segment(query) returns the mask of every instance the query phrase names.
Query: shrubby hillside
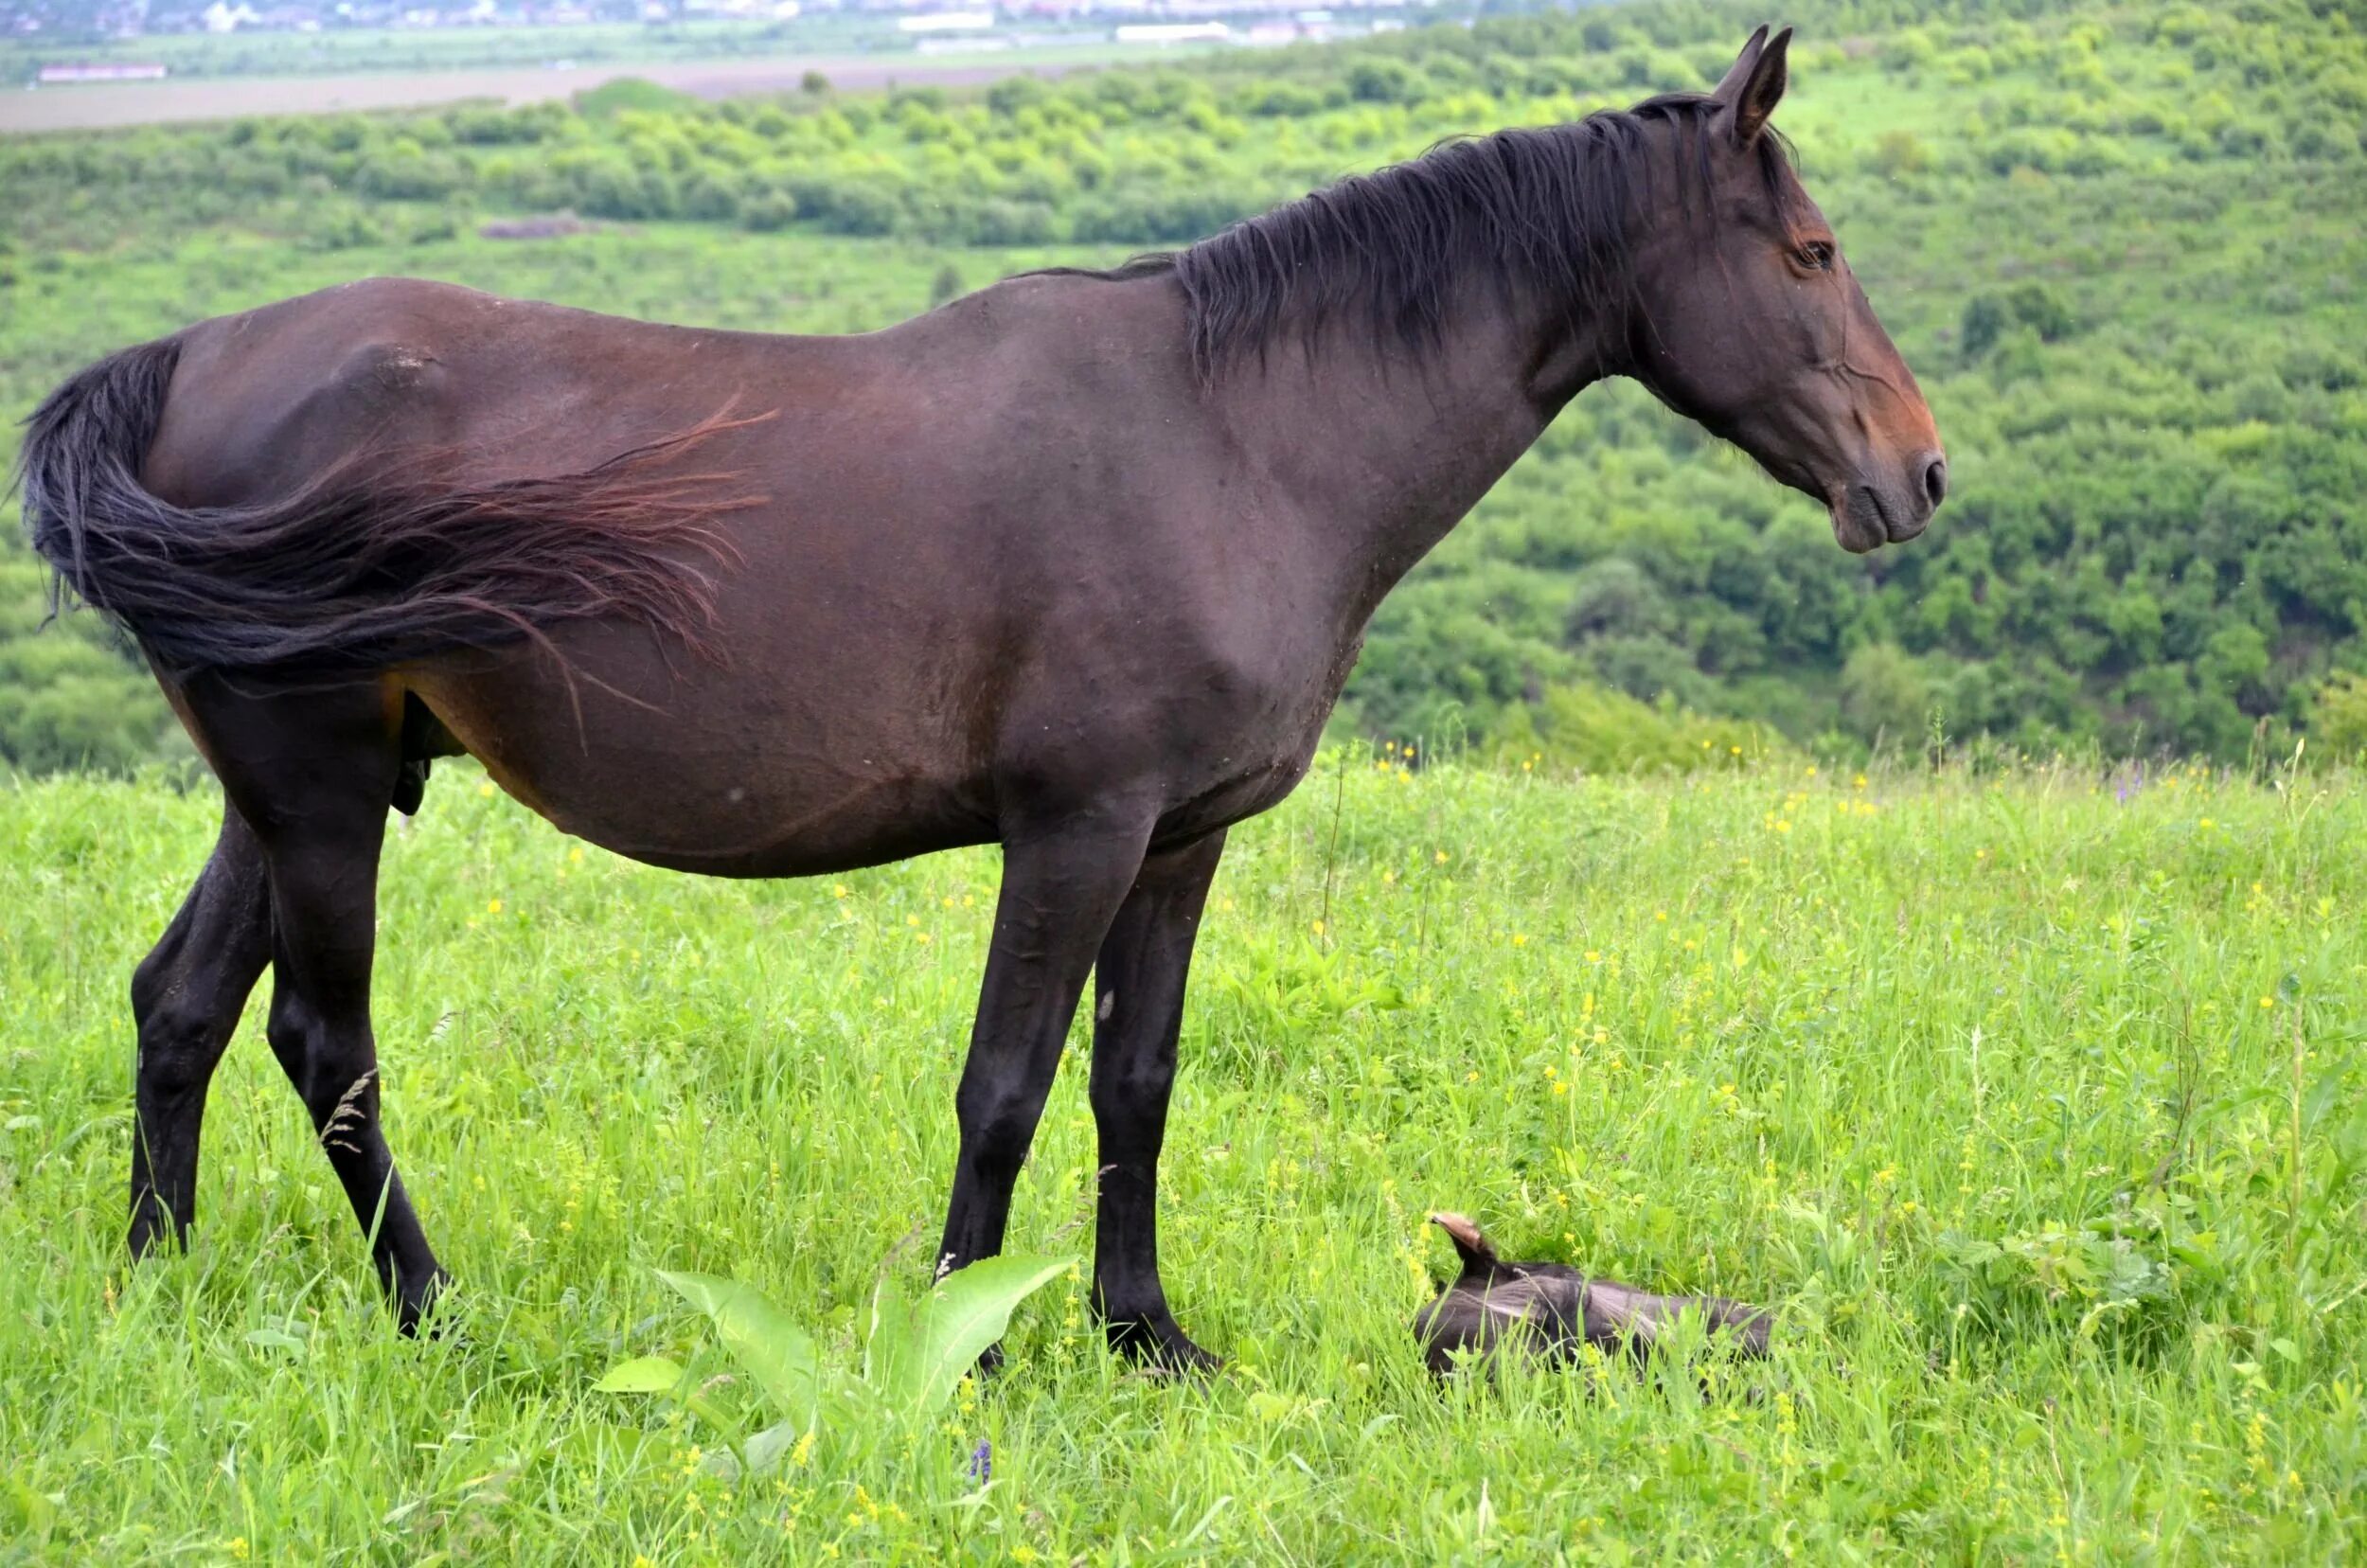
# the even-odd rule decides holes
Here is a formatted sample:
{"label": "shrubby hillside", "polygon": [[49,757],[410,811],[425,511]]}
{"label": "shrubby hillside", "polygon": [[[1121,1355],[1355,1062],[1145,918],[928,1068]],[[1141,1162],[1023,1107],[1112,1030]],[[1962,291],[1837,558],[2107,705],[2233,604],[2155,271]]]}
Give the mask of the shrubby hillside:
{"label": "shrubby hillside", "polygon": [[[1954,470],[1952,500],[1924,541],[1857,561],[1836,550],[1824,515],[1624,384],[1591,391],[1383,611],[1349,696],[1348,721],[1373,735],[1466,736],[1604,766],[1603,733],[1651,731],[1627,760],[1686,753],[1708,719],[1745,719],[1843,755],[1933,735],[2235,757],[2310,728],[2338,748],[2367,742],[2367,6],[2262,0],[2229,8],[1899,2],[1797,5],[1794,91],[1778,122],[1937,412]],[[875,327],[1017,267],[1179,243],[1343,173],[1415,153],[1442,135],[1555,119],[1715,79],[1761,10],[1737,5],[1650,3],[1037,83],[703,104],[626,83],[574,106],[277,120],[1,143],[0,397],[18,413],[75,363],[191,318],[370,272],[403,271],[680,320],[814,331]],[[126,762],[158,743],[163,711],[88,630],[30,640],[39,579],[21,551],[0,558],[0,755],[24,766]],[[489,217],[567,210],[602,231],[506,244],[477,237]]]}

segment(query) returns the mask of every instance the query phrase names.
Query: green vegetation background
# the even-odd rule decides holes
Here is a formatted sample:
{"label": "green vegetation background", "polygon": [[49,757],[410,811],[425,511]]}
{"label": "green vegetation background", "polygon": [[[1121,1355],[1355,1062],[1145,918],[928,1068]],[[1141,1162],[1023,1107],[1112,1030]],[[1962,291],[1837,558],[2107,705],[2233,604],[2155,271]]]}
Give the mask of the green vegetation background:
{"label": "green vegetation background", "polygon": [[[1881,313],[1922,379],[1950,449],[1954,495],[1924,541],[1857,561],[1837,552],[1823,514],[1624,383],[1590,392],[1382,610],[1344,716],[1367,734],[1455,738],[1597,767],[1724,752],[1744,726],[1842,756],[1946,735],[2233,757],[2314,731],[2338,751],[2367,743],[2367,6],[2269,0],[2222,7],[1804,3],[1793,95],[1779,118]],[[368,274],[396,271],[684,322],[824,332],[879,327],[1019,267],[1180,243],[1340,174],[1412,154],[1442,135],[1553,119],[1714,80],[1758,11],[1722,0],[1431,28],[1363,43],[988,88],[703,104],[626,83],[571,106],[275,120],[0,142],[0,405],[19,415],[78,364],[199,317]],[[0,557],[0,758],[27,769],[126,765],[178,745],[160,703],[92,625],[40,635],[40,574],[13,543]],[[604,228],[539,241],[481,239],[487,218],[567,209]]]}

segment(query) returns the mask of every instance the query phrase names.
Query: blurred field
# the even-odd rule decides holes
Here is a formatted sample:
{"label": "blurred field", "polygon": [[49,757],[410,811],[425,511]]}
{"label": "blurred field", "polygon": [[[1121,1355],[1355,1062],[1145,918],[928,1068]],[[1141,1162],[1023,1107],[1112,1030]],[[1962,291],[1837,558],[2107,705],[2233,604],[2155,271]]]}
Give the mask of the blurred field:
{"label": "blurred field", "polygon": [[796,92],[807,72],[819,71],[838,89],[855,91],[908,86],[952,87],[979,84],[1020,73],[1051,79],[1080,66],[1124,59],[1127,52],[1112,44],[1096,49],[1021,50],[962,54],[821,55],[424,71],[380,75],[275,76],[250,79],[207,77],[140,83],[78,85],[0,93],[0,134],[108,129],[140,124],[231,118],[260,114],[316,114],[422,107],[468,100],[517,105],[569,98],[620,78],[632,77],[704,98]]}
{"label": "blurred field", "polygon": [[[1185,1324],[1235,1364],[1201,1387],[1145,1383],[1103,1355],[1073,1281],[1022,1310],[1009,1372],[908,1451],[862,1456],[823,1444],[783,1476],[736,1488],[703,1468],[715,1436],[588,1387],[619,1353],[701,1353],[708,1339],[650,1268],[739,1274],[845,1344],[881,1265],[917,1274],[953,1156],[952,1101],[994,891],[995,857],[970,852],[828,882],[733,885],[668,876],[580,849],[453,767],[387,847],[377,1009],[393,1141],[434,1238],[463,1282],[447,1338],[400,1343],[376,1302],[362,1245],[252,1016],[214,1089],[195,1253],[132,1273],[119,1255],[130,1096],[124,980],[203,859],[215,811],[207,792],[64,778],[0,792],[0,1553],[44,1561],[1636,1561],[2339,1562],[2367,1545],[2367,790],[2356,775],[1839,774],[1772,761],[1689,781],[1552,781],[1338,751],[1287,808],[1238,831],[1210,907],[1166,1170],[1167,1280]],[[1755,1399],[1568,1376],[1436,1389],[1404,1326],[1450,1258],[1423,1214],[1465,1207],[1523,1256],[1563,1256],[1625,1279],[1774,1303],[1784,1327]],[[1013,1248],[1088,1256],[1095,1153],[1074,1043],[1014,1210]],[[990,1488],[965,1471],[980,1437],[995,1454]]]}

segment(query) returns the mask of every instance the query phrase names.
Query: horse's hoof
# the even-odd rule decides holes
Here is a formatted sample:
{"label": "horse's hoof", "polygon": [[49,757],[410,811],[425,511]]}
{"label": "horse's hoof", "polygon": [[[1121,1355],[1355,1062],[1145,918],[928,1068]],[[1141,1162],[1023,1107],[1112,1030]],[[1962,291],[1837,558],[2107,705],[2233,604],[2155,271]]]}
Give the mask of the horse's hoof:
{"label": "horse's hoof", "polygon": [[1112,1349],[1128,1358],[1146,1375],[1164,1377],[1209,1377],[1224,1368],[1223,1359],[1199,1346],[1185,1335],[1170,1315],[1156,1319],[1112,1320],[1105,1327]]}
{"label": "horse's hoof", "polygon": [[441,1339],[451,1325],[437,1321],[436,1308],[453,1282],[450,1274],[438,1269],[418,1287],[405,1286],[395,1292],[394,1301],[399,1334],[406,1338]]}
{"label": "horse's hoof", "polygon": [[133,1221],[127,1234],[127,1249],[132,1262],[135,1265],[163,1251],[178,1239],[169,1229],[142,1214]]}

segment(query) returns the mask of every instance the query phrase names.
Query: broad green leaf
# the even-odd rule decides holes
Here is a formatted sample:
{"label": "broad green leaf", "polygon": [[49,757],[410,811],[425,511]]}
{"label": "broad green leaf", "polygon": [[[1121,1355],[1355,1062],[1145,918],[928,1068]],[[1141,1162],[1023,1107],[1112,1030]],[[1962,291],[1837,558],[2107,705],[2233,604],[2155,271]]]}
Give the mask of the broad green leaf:
{"label": "broad green leaf", "polygon": [[1259,1390],[1250,1396],[1248,1403],[1250,1414],[1261,1423],[1277,1424],[1296,1413],[1300,1401],[1290,1396],[1267,1390]]}
{"label": "broad green leaf", "polygon": [[46,1544],[54,1530],[58,1515],[58,1498],[38,1491],[20,1477],[12,1473],[7,1477],[9,1496],[23,1530],[37,1544]]}
{"label": "broad green leaf", "polygon": [[1074,1259],[1006,1256],[977,1261],[943,1279],[913,1309],[899,1344],[883,1345],[886,1381],[878,1388],[893,1406],[906,1413],[926,1414],[939,1409],[982,1353],[1005,1333],[1012,1310],[1020,1302],[1068,1269]]}
{"label": "broad green leaf", "polygon": [[778,1308],[754,1288],[737,1281],[703,1274],[659,1271],[657,1276],[709,1317],[725,1345],[783,1414],[810,1422],[824,1392],[825,1376],[814,1341]]}
{"label": "broad green leaf", "polygon": [[912,1306],[896,1284],[883,1275],[875,1285],[865,1338],[862,1374],[864,1384],[877,1393],[886,1393],[898,1381],[912,1342]]}
{"label": "broad green leaf", "polygon": [[597,1392],[652,1394],[667,1393],[679,1386],[684,1375],[683,1367],[667,1358],[652,1356],[631,1359],[613,1367],[593,1386]]}
{"label": "broad green leaf", "polygon": [[898,1284],[883,1276],[874,1287],[861,1368],[862,1386],[876,1399],[899,1410],[917,1375],[916,1358],[919,1353],[915,1326],[916,1305],[903,1294]]}

